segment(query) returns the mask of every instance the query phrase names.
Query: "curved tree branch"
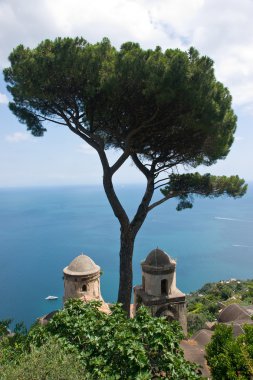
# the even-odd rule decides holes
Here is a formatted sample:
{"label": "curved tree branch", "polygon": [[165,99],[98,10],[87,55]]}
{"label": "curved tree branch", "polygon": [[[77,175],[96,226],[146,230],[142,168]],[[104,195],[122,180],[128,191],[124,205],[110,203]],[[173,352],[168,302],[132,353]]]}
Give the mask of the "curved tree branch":
{"label": "curved tree branch", "polygon": [[145,192],[141,202],[130,224],[131,227],[133,231],[133,232],[135,236],[141,227],[147,215],[148,211],[148,207],[152,199],[154,191],[154,181],[152,176],[151,176],[147,179],[147,183]]}
{"label": "curved tree branch", "polygon": [[66,123],[58,122],[57,120],[48,118],[44,116],[38,115],[36,113],[36,115],[41,123],[43,121],[47,121],[60,125],[62,125],[66,126]]}
{"label": "curved tree branch", "polygon": [[146,178],[148,178],[152,172],[151,173],[151,168],[150,170],[143,164],[142,163],[139,159],[136,153],[132,153],[134,154],[131,154],[131,157],[133,161],[139,170],[144,174]]}
{"label": "curved tree branch", "polygon": [[130,155],[128,151],[124,151],[120,157],[118,159],[111,167],[111,171],[112,175],[121,167],[128,158]]}
{"label": "curved tree branch", "polygon": [[159,200],[155,202],[148,207],[148,212],[152,210],[152,209],[165,202],[169,199],[170,199],[174,197],[178,196],[178,194],[169,194]]}

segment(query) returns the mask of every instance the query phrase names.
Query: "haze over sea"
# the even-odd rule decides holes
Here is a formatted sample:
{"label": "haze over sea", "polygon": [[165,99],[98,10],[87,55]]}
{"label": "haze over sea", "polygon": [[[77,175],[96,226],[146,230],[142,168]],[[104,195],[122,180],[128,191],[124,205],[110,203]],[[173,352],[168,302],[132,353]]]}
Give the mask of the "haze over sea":
{"label": "haze over sea", "polygon": [[[0,319],[11,317],[17,322],[24,321],[28,327],[37,317],[62,306],[63,286],[62,269],[70,263],[73,258],[83,252],[92,258],[102,268],[101,289],[103,297],[107,302],[115,302],[117,297],[118,277],[119,225],[111,210],[107,200],[101,187],[57,187],[47,188],[0,189],[0,266],[1,270],[0,283]],[[205,283],[233,277],[240,279],[253,278],[253,185],[250,184],[247,196],[237,200],[226,198],[209,200],[196,198],[193,209],[176,212],[176,201],[170,201],[151,211],[136,240],[133,266],[134,274],[134,284],[140,283],[141,279],[140,263],[153,248],[160,247],[177,260],[177,286],[186,293],[197,289]],[[124,205],[132,215],[142,194],[142,186],[119,186],[117,190]],[[56,301],[45,301],[47,295],[55,295],[60,298]]]}

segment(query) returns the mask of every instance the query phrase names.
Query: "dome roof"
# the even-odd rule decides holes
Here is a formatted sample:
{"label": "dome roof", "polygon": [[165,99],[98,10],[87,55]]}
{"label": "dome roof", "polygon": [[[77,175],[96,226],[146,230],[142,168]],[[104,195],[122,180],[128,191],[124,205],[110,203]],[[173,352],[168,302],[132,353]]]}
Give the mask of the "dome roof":
{"label": "dome roof", "polygon": [[94,263],[94,262],[89,256],[82,254],[78,256],[65,268],[63,269],[64,273],[71,275],[87,275],[99,272],[100,271],[100,267]]}
{"label": "dome roof", "polygon": [[251,316],[248,312],[247,309],[237,304],[230,304],[221,311],[218,317],[218,322],[224,323],[228,323],[237,321],[242,320],[240,321],[247,320],[251,320]]}
{"label": "dome roof", "polygon": [[169,255],[162,250],[158,248],[154,249],[148,254],[148,255],[145,260],[142,264],[154,267],[166,267],[168,266],[175,265],[175,261],[171,259]]}

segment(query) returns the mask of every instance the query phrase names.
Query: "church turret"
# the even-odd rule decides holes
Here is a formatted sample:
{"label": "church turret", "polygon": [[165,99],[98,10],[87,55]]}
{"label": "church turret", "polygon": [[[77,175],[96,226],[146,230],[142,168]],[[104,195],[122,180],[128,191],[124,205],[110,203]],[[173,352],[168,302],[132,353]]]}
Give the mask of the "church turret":
{"label": "church turret", "polygon": [[69,298],[82,298],[83,296],[87,296],[93,299],[102,300],[100,289],[100,267],[94,263],[94,261],[89,257],[83,254],[81,254],[74,259],[63,271],[64,275],[64,302]]}
{"label": "church turret", "polygon": [[142,286],[147,294],[159,297],[163,295],[168,296],[176,290],[176,270],[175,272],[176,265],[176,261],[170,258],[170,256],[160,249],[156,248],[149,253],[145,260],[141,263],[144,283]]}
{"label": "church turret", "polygon": [[142,269],[142,285],[134,287],[134,310],[136,311],[141,304],[149,307],[153,316],[164,316],[169,320],[178,320],[182,326],[185,333],[187,332],[186,310],[185,295],[176,286],[176,261],[170,257],[167,253],[157,247],[149,253],[145,260],[141,263]]}

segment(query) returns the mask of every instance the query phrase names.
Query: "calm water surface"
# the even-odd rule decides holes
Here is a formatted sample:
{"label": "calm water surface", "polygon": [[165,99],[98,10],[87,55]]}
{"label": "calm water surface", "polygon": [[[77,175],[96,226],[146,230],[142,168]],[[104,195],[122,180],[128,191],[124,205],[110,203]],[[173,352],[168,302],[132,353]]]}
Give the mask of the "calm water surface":
{"label": "calm water surface", "polygon": [[[76,256],[83,252],[90,256],[103,270],[101,285],[102,294],[105,300],[112,302],[117,298],[118,277],[119,225],[113,214],[102,190],[98,187],[67,187],[63,188],[17,189],[0,189],[0,319],[10,317],[14,318],[16,322],[23,321],[29,326],[36,318],[62,305],[63,286],[62,270]],[[176,201],[170,201],[153,210],[148,217],[136,240],[134,262],[134,284],[140,283],[141,279],[140,261],[144,259],[148,252],[158,246],[168,252],[172,257],[177,259],[177,285],[183,292],[189,292],[198,288],[207,282],[231,278],[253,278],[253,185],[244,198],[237,200],[224,198],[211,200],[196,199],[193,209],[180,212],[175,211]],[[120,198],[131,215],[140,199],[142,187],[137,186],[119,187]],[[51,302],[44,299],[49,295],[57,295],[60,299]]]}

